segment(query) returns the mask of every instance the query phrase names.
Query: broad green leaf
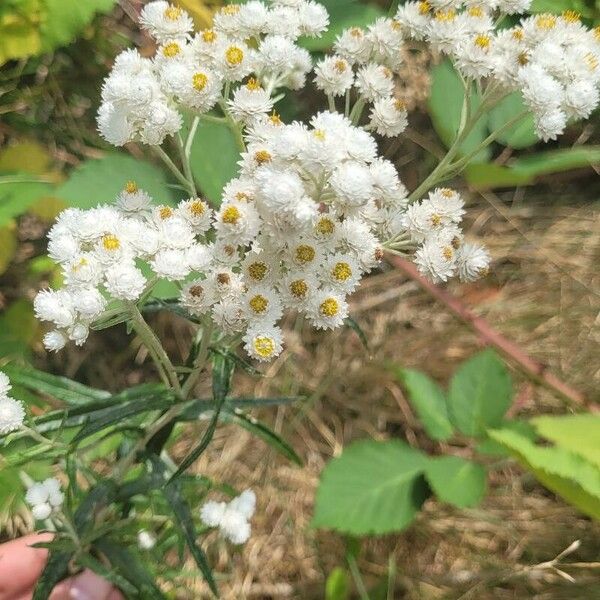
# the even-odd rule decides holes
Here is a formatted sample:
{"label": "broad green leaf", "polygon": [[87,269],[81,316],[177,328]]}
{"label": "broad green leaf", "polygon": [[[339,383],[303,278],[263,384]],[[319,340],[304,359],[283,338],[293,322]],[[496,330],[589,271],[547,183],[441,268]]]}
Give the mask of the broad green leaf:
{"label": "broad green leaf", "polygon": [[72,206],[85,209],[101,204],[113,202],[128,181],[134,181],[142,189],[149,193],[157,204],[169,204],[183,197],[183,192],[176,195],[168,185],[168,181],[162,170],[155,165],[145,161],[134,158],[122,152],[112,151],[98,159],[91,159],[84,162],[75,169],[67,181],[59,186],[54,192],[57,197],[62,199]]}
{"label": "broad green leaf", "polygon": [[[504,420],[498,428],[500,429],[513,431],[535,443],[538,438],[535,428],[527,421],[521,420]],[[511,455],[506,448],[490,437],[486,437],[476,445],[476,451],[485,455],[497,457],[506,457]]]}
{"label": "broad green leaf", "polygon": [[369,440],[354,443],[345,449],[341,456],[332,460],[323,471],[316,497],[316,505],[311,526],[332,529],[354,535],[382,534],[406,529],[429,494],[428,487],[423,476],[428,460],[424,454],[399,441],[376,442]]}
{"label": "broad green leaf", "polygon": [[535,180],[534,176],[522,173],[515,169],[493,163],[480,163],[468,165],[464,173],[466,179],[469,185],[478,190],[484,190],[502,188],[511,188],[533,184]]}
{"label": "broad green leaf", "polygon": [[585,0],[533,0],[528,12],[539,13],[547,12],[556,14],[560,14],[567,10],[574,10],[587,18],[592,18],[594,15],[594,11]]}
{"label": "broad green leaf", "polygon": [[547,151],[522,157],[510,163],[510,168],[516,172],[521,176],[534,177],[567,171],[575,169],[600,165],[600,146],[577,146],[571,148]]}
{"label": "broad green leaf", "polygon": [[450,419],[459,430],[466,435],[479,437],[485,435],[487,429],[499,426],[512,401],[512,390],[511,379],[504,364],[494,351],[488,349],[477,354],[461,365],[451,380],[448,398],[448,406]]}
{"label": "broad green leaf", "polygon": [[44,197],[51,194],[53,186],[47,182],[39,181],[37,176],[22,173],[13,175],[4,175],[0,176],[0,226],[5,225],[14,217],[24,214],[30,206],[37,202]]}
{"label": "broad green leaf", "polygon": [[335,567],[331,572],[327,578],[325,586],[325,600],[347,600],[350,596],[350,580],[346,571],[340,567]]}
{"label": "broad green leaf", "polygon": [[[199,30],[207,28],[211,26],[213,14],[213,5],[205,0],[175,0],[175,4],[179,6],[188,12],[194,21],[195,29]],[[218,9],[218,3],[214,7]]]}
{"label": "broad green leaf", "polygon": [[461,508],[474,507],[480,504],[484,496],[486,487],[486,471],[482,465],[454,456],[441,456],[430,459],[425,471],[425,476],[433,491],[440,500]]}
{"label": "broad green leaf", "polygon": [[395,372],[408,390],[408,399],[415,410],[427,433],[433,440],[446,440],[452,437],[454,432],[448,414],[444,392],[435,382],[424,374],[416,370],[394,368]]}
{"label": "broad green leaf", "polygon": [[25,139],[6,147],[0,151],[0,171],[9,173],[23,171],[35,175],[44,175],[50,168],[52,158],[46,148],[34,140],[29,140]]}
{"label": "broad green leaf", "polygon": [[[431,72],[431,89],[428,106],[433,125],[436,131],[445,145],[449,148],[456,138],[461,120],[461,115],[465,93],[463,85],[459,76],[449,60],[445,60],[433,68]],[[477,148],[487,136],[487,115],[483,115],[460,147],[459,155],[467,154]],[[490,156],[489,146],[473,158],[470,162],[486,162]],[[472,91],[472,104],[475,110],[479,105],[481,99]]]}
{"label": "broad green leaf", "polygon": [[192,147],[191,156],[191,165],[192,171],[202,193],[214,205],[218,205],[221,199],[222,190],[226,183],[236,176],[238,169],[237,163],[240,153],[236,145],[235,139],[230,129],[223,124],[204,122],[199,125]]}
{"label": "broad green leaf", "polygon": [[541,436],[554,443],[558,446],[579,455],[600,469],[600,414],[593,414],[589,413],[565,416],[544,416],[535,418],[530,421]]}
{"label": "broad green leaf", "polygon": [[360,2],[356,0],[322,0],[320,3],[324,5],[328,11],[330,16],[330,24],[327,30],[320,37],[314,38],[301,38],[300,45],[310,51],[324,51],[330,48],[333,44],[337,36],[345,29],[352,27],[358,27],[365,28],[373,23],[378,17],[385,16],[385,12],[378,6],[374,4],[366,2]]}
{"label": "broad green leaf", "polygon": [[31,302],[24,300],[17,300],[11,304],[0,316],[0,356],[5,357],[22,357],[27,354],[40,329],[40,325],[34,315]]}
{"label": "broad green leaf", "polygon": [[43,17],[42,0],[4,0],[0,5],[0,65],[12,59],[20,59],[40,53],[42,44],[39,29],[40,22]]}
{"label": "broad green leaf", "polygon": [[17,239],[16,227],[14,222],[10,222],[5,226],[0,228],[0,275],[4,273],[8,268],[16,252],[18,244]]}
{"label": "broad green leaf", "polygon": [[526,438],[513,431],[500,429],[489,432],[490,437],[505,446],[519,461],[525,468],[529,469],[542,484],[563,498],[584,513],[596,519],[600,519],[600,470],[596,466],[577,455],[558,447],[548,447],[538,446]]}
{"label": "broad green leaf", "polygon": [[[534,123],[533,116],[530,114],[519,123],[504,132],[497,137],[497,141],[502,144],[517,149],[522,149],[534,145],[539,141],[534,129]],[[514,92],[505,98],[495,107],[489,113],[489,126],[491,132],[501,128],[506,123],[524,111],[525,107],[521,94],[518,92]]]}
{"label": "broad green leaf", "polygon": [[226,406],[222,410],[221,417],[221,421],[226,422],[230,422],[238,425],[264,441],[288,459],[299,466],[303,466],[303,461],[297,454],[293,448],[278,435],[265,425],[254,418],[245,414],[239,410],[231,409]]}
{"label": "broad green leaf", "polygon": [[43,372],[30,367],[20,367],[11,364],[2,368],[12,381],[38,393],[49,395],[70,405],[79,405],[98,400],[110,398],[110,392],[89,387],[62,376],[58,376]]}
{"label": "broad green leaf", "polygon": [[96,13],[105,13],[111,10],[117,0],[87,0],[83,2],[79,0],[43,0],[46,7],[45,18],[41,25],[42,51],[47,52],[57,47],[70,43],[83,28],[92,20]]}

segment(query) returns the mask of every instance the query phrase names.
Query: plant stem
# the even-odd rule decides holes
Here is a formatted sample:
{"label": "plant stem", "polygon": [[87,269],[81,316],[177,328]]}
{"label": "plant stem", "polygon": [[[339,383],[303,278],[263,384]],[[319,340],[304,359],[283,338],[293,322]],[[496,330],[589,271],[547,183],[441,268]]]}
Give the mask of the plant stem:
{"label": "plant stem", "polygon": [[163,149],[159,146],[151,146],[152,149],[157,155],[165,164],[177,179],[181,183],[185,186],[185,188],[192,192],[190,185],[190,183],[183,173],[179,169]]}
{"label": "plant stem", "polygon": [[370,598],[354,557],[349,554],[346,556],[349,567],[351,573],[361,600],[370,600]]}
{"label": "plant stem", "polygon": [[[184,173],[188,187],[194,199],[197,195],[197,191],[190,164],[189,155],[186,150],[189,142],[190,149],[191,151],[191,142],[189,138],[184,142],[180,134],[178,134],[176,139],[182,165],[183,165]],[[197,126],[197,122],[195,122],[194,133]],[[189,133],[193,133],[191,129]]]}
{"label": "plant stem", "polygon": [[366,103],[365,99],[359,98],[354,105],[350,113],[349,118],[353,125],[356,125],[360,119],[363,110]]}
{"label": "plant stem", "polygon": [[345,102],[344,115],[349,118],[350,110],[350,90],[349,88],[346,92],[345,97]]}
{"label": "plant stem", "polygon": [[213,325],[210,321],[204,328],[202,332],[202,336],[199,350],[193,366],[193,370],[186,380],[182,388],[182,393],[184,398],[187,398],[190,394],[199,377],[206,362],[213,330]]}
{"label": "plant stem", "polygon": [[336,106],[335,105],[335,101],[333,95],[329,94],[327,94],[328,106],[330,112],[337,112]]}

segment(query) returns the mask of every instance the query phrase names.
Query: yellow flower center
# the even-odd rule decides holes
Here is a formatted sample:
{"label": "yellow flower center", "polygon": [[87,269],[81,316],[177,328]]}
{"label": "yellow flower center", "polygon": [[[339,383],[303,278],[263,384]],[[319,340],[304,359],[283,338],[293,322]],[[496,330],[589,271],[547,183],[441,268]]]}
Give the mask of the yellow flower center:
{"label": "yellow flower center", "polygon": [[258,91],[262,89],[262,87],[258,81],[254,78],[250,77],[246,84],[246,88],[251,91]]}
{"label": "yellow flower center", "polygon": [[166,19],[174,21],[178,20],[182,15],[183,13],[182,9],[171,5],[164,11],[164,15]]}
{"label": "yellow flower center", "polygon": [[435,227],[439,227],[441,225],[442,219],[440,215],[436,213],[434,213],[430,216],[430,220],[431,224]]}
{"label": "yellow flower center", "polygon": [[202,297],[202,296],[204,292],[203,287],[199,285],[194,285],[189,289],[189,293],[192,297],[197,298]]}
{"label": "yellow flower center", "polygon": [[314,247],[307,245],[301,245],[296,248],[295,255],[297,261],[304,264],[312,262],[315,258],[316,253]]}
{"label": "yellow flower center", "polygon": [[72,270],[73,272],[77,272],[83,267],[87,266],[89,264],[88,263],[87,259],[83,258],[81,258],[78,263],[77,263],[72,266]]}
{"label": "yellow flower center", "polygon": [[272,158],[270,153],[266,150],[260,150],[255,153],[254,157],[256,162],[260,165],[270,162]]}
{"label": "yellow flower center", "polygon": [[289,290],[294,297],[301,299],[305,298],[308,292],[308,285],[304,279],[300,279],[291,282],[289,286]]}
{"label": "yellow flower center", "polygon": [[456,12],[452,8],[447,10],[440,10],[436,11],[434,17],[437,21],[442,22],[451,22],[455,20],[456,16]]}
{"label": "yellow flower center", "polygon": [[116,236],[111,234],[103,235],[102,242],[103,246],[105,250],[110,251],[114,251],[119,249],[121,245],[119,240]]}
{"label": "yellow flower center", "polygon": [[584,58],[584,61],[587,65],[590,71],[594,71],[598,68],[599,62],[597,57],[592,53],[588,53]]}
{"label": "yellow flower center", "polygon": [[240,65],[244,58],[244,54],[241,48],[237,46],[231,46],[226,49],[225,56],[226,60],[229,65],[234,66]]}
{"label": "yellow flower center", "polygon": [[253,296],[249,301],[249,305],[255,314],[262,314],[267,310],[269,303],[268,299],[258,293],[257,295]]}
{"label": "yellow flower center", "polygon": [[251,197],[248,193],[240,191],[235,194],[236,199],[239,201],[247,202],[251,201]]}
{"label": "yellow flower center", "polygon": [[224,209],[221,218],[224,223],[233,225],[237,223],[241,216],[241,214],[238,208],[230,205]]}
{"label": "yellow flower center", "polygon": [[491,40],[490,36],[481,34],[476,37],[474,41],[475,45],[485,50],[489,49],[489,48],[491,44]]}
{"label": "yellow flower center", "polygon": [[398,21],[394,19],[393,21],[392,19],[391,25],[392,29],[396,31],[401,31],[402,27],[401,23]]}
{"label": "yellow flower center", "polygon": [[334,68],[337,72],[341,74],[345,72],[347,68],[347,64],[346,61],[342,60],[337,60],[334,64]]}
{"label": "yellow flower center", "polygon": [[333,235],[335,228],[335,224],[330,218],[326,217],[321,217],[316,224],[315,228],[318,233],[322,235]]}
{"label": "yellow flower center", "polygon": [[165,57],[170,58],[175,57],[181,53],[181,48],[179,44],[175,42],[171,42],[163,47],[162,52]]}
{"label": "yellow flower center", "polygon": [[600,41],[600,26],[597,26],[593,29],[594,35],[597,41]]}
{"label": "yellow flower center", "polygon": [[471,7],[468,11],[469,16],[476,18],[479,18],[484,16],[484,12],[481,7],[473,6],[475,7]]}
{"label": "yellow flower center", "polygon": [[354,27],[350,29],[350,35],[353,37],[358,38],[362,38],[364,34],[362,29],[357,27]]}
{"label": "yellow flower center", "polygon": [[231,280],[230,275],[227,273],[219,273],[216,278],[218,283],[221,285],[229,285]]}
{"label": "yellow flower center", "polygon": [[452,247],[451,246],[447,246],[443,249],[442,254],[443,256],[446,261],[450,261],[453,257],[454,255],[454,251]]}
{"label": "yellow flower center", "polygon": [[577,12],[573,10],[566,10],[561,15],[563,20],[570,23],[575,23],[579,22],[581,17],[580,13]]}
{"label": "yellow flower center", "polygon": [[517,28],[513,30],[512,35],[513,39],[520,41],[524,39],[524,33],[523,29],[519,28]]}
{"label": "yellow flower center", "polygon": [[167,206],[163,206],[159,208],[159,215],[160,219],[165,220],[173,216],[173,209]]}
{"label": "yellow flower center", "polygon": [[405,101],[401,99],[396,99],[394,102],[394,107],[395,107],[397,111],[406,111],[407,107],[407,106]]}
{"label": "yellow flower center", "polygon": [[424,15],[428,14],[431,10],[431,6],[429,2],[427,1],[420,1],[418,7],[419,14]]}
{"label": "yellow flower center", "polygon": [[195,217],[202,216],[205,212],[207,207],[205,203],[199,199],[193,201],[189,206],[189,210],[191,214]]}
{"label": "yellow flower center", "polygon": [[339,302],[334,298],[331,297],[324,300],[320,305],[320,313],[324,316],[328,317],[332,317],[338,314],[339,310]]}
{"label": "yellow flower center", "polygon": [[253,341],[253,346],[256,353],[263,358],[267,358],[273,355],[275,351],[275,342],[272,338],[265,336],[256,336]]}
{"label": "yellow flower center", "polygon": [[455,196],[456,192],[453,190],[449,188],[443,188],[440,190],[443,197],[447,198],[451,198]]}
{"label": "yellow flower center", "polygon": [[326,137],[325,131],[321,129],[317,129],[313,131],[313,136],[318,139],[322,141],[324,141]]}
{"label": "yellow flower center", "polygon": [[282,125],[282,121],[279,115],[274,111],[273,112],[269,118],[272,124],[278,126]]}
{"label": "yellow flower center", "polygon": [[127,193],[132,194],[137,192],[139,188],[138,187],[135,181],[129,181],[125,184],[124,191]]}
{"label": "yellow flower center", "polygon": [[203,41],[207,43],[213,43],[216,39],[216,34],[212,29],[208,29],[204,31],[203,30],[202,35]]}
{"label": "yellow flower center", "polygon": [[526,52],[521,52],[517,57],[517,61],[519,65],[524,66],[528,64],[529,62],[529,58]]}
{"label": "yellow flower center", "polygon": [[556,16],[549,14],[542,14],[537,17],[536,21],[536,25],[538,29],[545,29],[547,30],[552,29],[556,26],[557,22]]}
{"label": "yellow flower center", "polygon": [[337,281],[342,282],[347,281],[352,275],[352,270],[349,264],[345,262],[337,262],[333,268],[331,272],[332,277]]}
{"label": "yellow flower center", "polygon": [[239,5],[234,4],[230,4],[223,7],[221,12],[226,15],[231,16],[235,15],[239,13],[240,9]]}
{"label": "yellow flower center", "polygon": [[192,83],[194,88],[198,91],[203,91],[206,86],[208,82],[208,78],[207,75],[201,72],[193,74]]}
{"label": "yellow flower center", "polygon": [[251,278],[257,281],[262,281],[266,275],[268,271],[267,265],[263,262],[257,262],[259,261],[251,263],[248,267],[248,272]]}

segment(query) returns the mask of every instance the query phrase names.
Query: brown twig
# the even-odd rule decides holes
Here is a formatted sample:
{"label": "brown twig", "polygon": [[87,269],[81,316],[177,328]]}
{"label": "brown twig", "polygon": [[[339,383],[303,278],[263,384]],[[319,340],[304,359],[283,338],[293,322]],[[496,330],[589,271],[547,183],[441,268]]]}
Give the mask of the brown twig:
{"label": "brown twig", "polygon": [[433,297],[474,330],[489,344],[493,346],[519,367],[530,378],[553,391],[572,404],[583,405],[587,403],[582,394],[565,383],[550,371],[547,366],[531,357],[520,347],[497,331],[484,319],[478,316],[461,302],[458,298],[431,282],[421,275],[413,263],[398,256],[387,255],[387,260],[411,279],[416,282]]}

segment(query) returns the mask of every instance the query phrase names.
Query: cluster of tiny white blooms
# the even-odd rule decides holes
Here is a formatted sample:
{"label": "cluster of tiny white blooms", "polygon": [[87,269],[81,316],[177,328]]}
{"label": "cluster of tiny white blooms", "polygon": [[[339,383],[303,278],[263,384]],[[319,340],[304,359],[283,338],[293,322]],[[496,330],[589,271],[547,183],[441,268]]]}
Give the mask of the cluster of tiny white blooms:
{"label": "cluster of tiny white blooms", "polygon": [[146,530],[143,529],[138,532],[137,540],[139,549],[147,551],[154,548],[156,544],[156,538],[154,534]]}
{"label": "cluster of tiny white blooms", "polygon": [[44,520],[51,516],[52,512],[59,510],[62,505],[65,497],[61,491],[60,482],[55,478],[49,478],[41,482],[35,483],[29,487],[26,493],[26,501],[32,508],[32,514],[36,520]]}
{"label": "cluster of tiny white blooms", "polygon": [[446,188],[433,190],[426,199],[411,204],[403,217],[403,224],[411,238],[418,246],[415,256],[415,261],[420,271],[435,282],[445,281],[457,274],[462,281],[473,281],[486,274],[490,261],[489,254],[482,246],[464,241],[459,225],[464,213],[464,204],[462,198],[456,191]]}
{"label": "cluster of tiny white blooms", "polygon": [[23,424],[25,416],[25,412],[22,403],[11,397],[9,393],[12,387],[8,378],[5,373],[0,372],[0,435],[5,435],[20,428]]}
{"label": "cluster of tiny white blooms", "polygon": [[559,16],[545,13],[524,18],[513,28],[495,29],[496,16],[501,13],[517,13],[529,8],[529,1],[443,2],[430,0],[422,2],[409,2],[400,7],[396,18],[406,33],[416,39],[425,40],[436,50],[449,55],[460,72],[468,79],[487,79],[494,82],[500,92],[519,91],[534,116],[538,136],[545,141],[557,138],[564,130],[569,121],[588,117],[600,101],[600,29],[590,30],[580,22],[578,14],[568,10]]}
{"label": "cluster of tiny white blooms", "polygon": [[394,76],[401,65],[402,59],[403,33],[400,23],[392,19],[378,18],[366,31],[359,27],[355,27],[345,30],[338,36],[334,45],[334,54],[319,61],[315,67],[315,85],[330,97],[348,95],[353,88],[356,92],[361,103],[371,105],[369,128],[384,136],[397,136],[407,127],[406,107],[402,101],[394,97]]}
{"label": "cluster of tiny white blooms", "polygon": [[228,503],[211,501],[207,502],[202,506],[200,515],[203,522],[210,527],[218,527],[223,537],[235,544],[243,544],[249,539],[251,532],[250,520],[255,511],[256,499],[255,493],[251,489],[247,489],[238,496]]}
{"label": "cluster of tiny white blooms", "polygon": [[[150,145],[160,145],[166,137],[176,133],[182,128],[184,111],[198,115],[208,112],[217,105],[242,124],[252,123],[257,117],[271,111],[273,103],[272,96],[279,87],[301,88],[312,65],[309,53],[295,43],[300,36],[319,36],[327,27],[329,19],[325,7],[310,0],[274,0],[269,7],[258,0],[225,6],[215,15],[213,28],[192,34],[192,19],[185,11],[163,0],[147,3],[142,10],[140,23],[157,42],[156,55],[151,58],[142,58],[136,50],[126,50],[116,58],[112,71],[104,83],[98,118],[99,131],[106,140],[118,147],[134,139]],[[253,75],[250,85],[237,86],[243,79]]]}

